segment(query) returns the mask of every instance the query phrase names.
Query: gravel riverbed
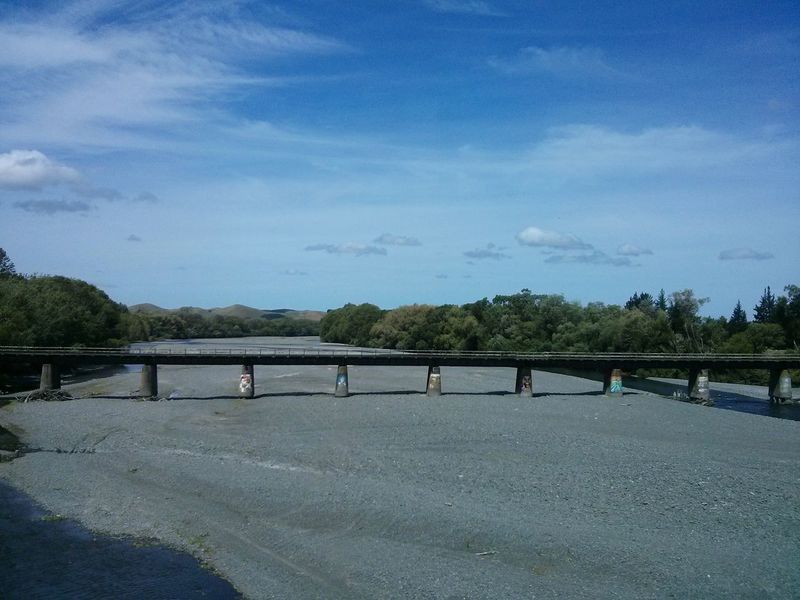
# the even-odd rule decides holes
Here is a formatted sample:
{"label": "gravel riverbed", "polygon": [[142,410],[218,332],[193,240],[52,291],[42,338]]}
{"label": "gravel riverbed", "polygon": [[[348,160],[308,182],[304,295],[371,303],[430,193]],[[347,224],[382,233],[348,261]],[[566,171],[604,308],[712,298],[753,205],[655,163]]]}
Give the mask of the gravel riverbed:
{"label": "gravel riverbed", "polygon": [[[125,373],[68,386],[72,394],[90,396],[66,402],[8,404],[0,409],[0,425],[16,433],[31,451],[0,467],[0,476],[47,508],[98,531],[157,539],[199,556],[249,598],[795,598],[800,592],[800,423],[692,405],[631,390],[621,400],[603,397],[599,382],[535,371],[533,399],[513,396],[514,370],[442,368],[444,395],[435,399],[424,396],[426,368],[350,367],[350,398],[332,397],[336,367],[256,367],[256,399],[235,398],[238,368],[165,366],[159,368],[160,393],[172,400],[140,401],[125,397],[138,387],[138,373]],[[269,340],[277,344],[310,344],[313,340]]]}

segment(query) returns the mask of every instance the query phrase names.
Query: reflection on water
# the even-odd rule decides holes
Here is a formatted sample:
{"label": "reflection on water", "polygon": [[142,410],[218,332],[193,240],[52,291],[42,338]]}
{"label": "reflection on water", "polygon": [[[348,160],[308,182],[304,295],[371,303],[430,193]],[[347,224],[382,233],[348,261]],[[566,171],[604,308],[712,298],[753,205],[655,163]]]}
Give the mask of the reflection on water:
{"label": "reflection on water", "polygon": [[158,546],[142,545],[132,540],[96,535],[76,523],[47,513],[34,504],[31,499],[0,480],[0,597],[10,600],[18,599],[131,598],[163,599],[242,598],[231,584],[207,571],[190,555]]}
{"label": "reflection on water", "polygon": [[712,390],[711,396],[715,403],[715,407],[730,410],[791,420],[800,421],[800,404],[790,404],[782,405],[770,403],[768,400],[735,393]]}

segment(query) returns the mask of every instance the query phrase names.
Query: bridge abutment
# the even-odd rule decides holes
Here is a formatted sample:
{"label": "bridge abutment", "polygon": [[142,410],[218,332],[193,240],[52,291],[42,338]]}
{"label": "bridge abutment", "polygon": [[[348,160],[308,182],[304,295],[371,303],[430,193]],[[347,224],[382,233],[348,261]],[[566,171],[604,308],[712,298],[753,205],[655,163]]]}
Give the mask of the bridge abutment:
{"label": "bridge abutment", "polygon": [[40,383],[40,391],[57,390],[61,389],[61,385],[60,366],[54,363],[46,363],[42,365]]}
{"label": "bridge abutment", "polygon": [[348,365],[338,365],[335,386],[335,397],[345,397],[349,396]]}
{"label": "bridge abutment", "polygon": [[692,368],[689,373],[688,388],[689,399],[695,403],[707,405],[711,405],[709,382],[709,374],[708,369],[700,368]]}
{"label": "bridge abutment", "polygon": [[531,368],[527,366],[520,367],[517,367],[515,387],[515,393],[523,397],[532,397],[532,387],[533,381]]}
{"label": "bridge abutment", "polygon": [[429,366],[428,371],[426,389],[426,394],[429,396],[440,396],[442,392],[441,370],[439,366]]}
{"label": "bridge abutment", "polygon": [[771,369],[769,379],[769,394],[770,402],[780,404],[791,403],[793,399],[792,396],[792,386],[791,375],[787,369]]}
{"label": "bridge abutment", "polygon": [[142,365],[140,384],[140,396],[147,398],[154,398],[158,396],[158,388],[157,365],[154,363],[147,363]]}
{"label": "bridge abutment", "polygon": [[617,398],[621,398],[623,396],[622,369],[608,369],[604,371],[603,387],[603,391],[606,396]]}
{"label": "bridge abutment", "polygon": [[247,398],[253,398],[254,396],[255,383],[254,372],[254,365],[250,364],[246,364],[242,366],[239,384],[239,396]]}

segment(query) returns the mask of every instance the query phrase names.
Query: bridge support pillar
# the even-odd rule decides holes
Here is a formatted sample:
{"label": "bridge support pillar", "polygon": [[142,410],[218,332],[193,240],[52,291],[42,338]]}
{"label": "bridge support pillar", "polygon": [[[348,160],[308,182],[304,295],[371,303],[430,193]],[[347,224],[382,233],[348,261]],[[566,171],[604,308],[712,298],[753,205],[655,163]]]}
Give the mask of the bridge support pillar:
{"label": "bridge support pillar", "polygon": [[154,363],[142,365],[140,389],[140,396],[147,398],[156,398],[158,395],[157,365]]}
{"label": "bridge support pillar", "polygon": [[60,369],[58,365],[54,363],[42,364],[40,383],[40,391],[56,390],[61,389],[61,384]]}
{"label": "bridge support pillar", "polygon": [[532,382],[533,384],[531,368],[526,366],[517,367],[515,388],[515,393],[523,397],[532,397]]}
{"label": "bridge support pillar", "polygon": [[696,368],[691,368],[689,375],[688,386],[689,400],[695,403],[706,405],[713,405],[710,398],[709,379],[708,369]]}
{"label": "bridge support pillar", "polygon": [[623,394],[622,373],[621,369],[608,369],[604,371],[603,390],[605,395],[610,397],[621,398]]}
{"label": "bridge support pillar", "polygon": [[335,397],[345,397],[349,396],[348,368],[347,365],[338,365],[335,386]]}
{"label": "bridge support pillar", "polygon": [[239,384],[239,396],[247,398],[253,398],[254,396],[255,381],[254,376],[254,365],[250,364],[246,364],[242,366]]}
{"label": "bridge support pillar", "polygon": [[791,376],[788,370],[784,369],[771,369],[769,379],[769,392],[770,402],[774,403],[783,404],[792,402],[792,385]]}
{"label": "bridge support pillar", "polygon": [[440,396],[442,392],[442,387],[440,367],[438,366],[429,366],[428,371],[426,389],[426,394],[429,396]]}

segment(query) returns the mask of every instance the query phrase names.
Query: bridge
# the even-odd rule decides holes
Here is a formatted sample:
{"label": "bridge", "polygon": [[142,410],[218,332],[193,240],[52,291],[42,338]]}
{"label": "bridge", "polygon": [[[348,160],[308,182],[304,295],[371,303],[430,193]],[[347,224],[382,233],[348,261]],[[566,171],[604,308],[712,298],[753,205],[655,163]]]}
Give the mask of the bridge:
{"label": "bridge", "polygon": [[157,365],[241,365],[239,388],[241,396],[253,398],[254,394],[255,365],[312,365],[337,366],[335,396],[348,396],[348,365],[391,366],[428,366],[426,393],[431,396],[441,395],[442,386],[441,367],[516,367],[515,393],[531,397],[533,389],[532,370],[564,369],[601,372],[603,376],[603,390],[607,395],[620,396],[623,390],[622,373],[644,368],[679,368],[689,370],[688,397],[694,401],[709,402],[709,369],[765,369],[769,371],[769,394],[771,401],[781,403],[792,402],[792,384],[789,369],[800,369],[800,355],[767,354],[599,353],[544,352],[540,353],[449,351],[410,351],[332,347],[318,348],[260,348],[256,347],[202,348],[180,348],[157,346],[139,346],[132,348],[41,347],[0,346],[0,363],[41,365],[40,390],[60,389],[61,383],[61,368],[91,364],[142,364],[140,395],[144,397],[158,397]]}

